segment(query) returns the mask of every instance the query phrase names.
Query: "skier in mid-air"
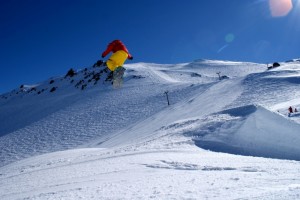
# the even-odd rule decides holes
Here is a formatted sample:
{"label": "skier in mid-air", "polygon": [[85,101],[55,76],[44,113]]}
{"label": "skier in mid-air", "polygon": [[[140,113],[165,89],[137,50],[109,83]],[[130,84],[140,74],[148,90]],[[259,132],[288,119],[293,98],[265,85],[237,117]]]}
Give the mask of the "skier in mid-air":
{"label": "skier in mid-air", "polygon": [[102,58],[106,57],[110,52],[114,52],[106,62],[106,65],[109,70],[113,72],[113,84],[118,87],[119,86],[121,86],[122,82],[122,78],[124,73],[126,69],[123,66],[123,65],[127,59],[127,58],[131,60],[133,59],[132,55],[129,52],[124,44],[119,40],[114,40],[108,45],[106,50],[102,53]]}

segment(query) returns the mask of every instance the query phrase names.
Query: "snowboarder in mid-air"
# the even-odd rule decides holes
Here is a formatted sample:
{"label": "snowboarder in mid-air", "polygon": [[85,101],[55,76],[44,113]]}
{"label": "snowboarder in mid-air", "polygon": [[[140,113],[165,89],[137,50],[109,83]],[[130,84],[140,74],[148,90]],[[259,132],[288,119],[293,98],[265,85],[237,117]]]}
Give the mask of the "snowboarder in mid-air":
{"label": "snowboarder in mid-air", "polygon": [[113,86],[117,88],[121,87],[123,80],[123,76],[126,69],[123,66],[127,58],[131,60],[133,59],[132,55],[129,52],[124,44],[119,40],[114,40],[108,45],[106,50],[102,53],[102,58],[106,57],[110,52],[114,52],[106,62],[106,65],[109,70],[113,73]]}

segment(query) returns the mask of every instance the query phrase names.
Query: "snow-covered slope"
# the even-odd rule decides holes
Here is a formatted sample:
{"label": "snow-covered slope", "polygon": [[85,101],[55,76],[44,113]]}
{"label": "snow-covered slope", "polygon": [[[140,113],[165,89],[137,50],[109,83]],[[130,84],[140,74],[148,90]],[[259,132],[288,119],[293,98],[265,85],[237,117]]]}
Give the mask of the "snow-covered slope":
{"label": "snow-covered slope", "polygon": [[[160,199],[298,199],[300,194],[300,180],[297,176],[300,170],[300,134],[300,115],[295,113],[288,117],[286,109],[290,106],[300,109],[300,64],[297,59],[284,63],[279,67],[269,70],[262,64],[225,61],[199,60],[189,63],[170,65],[139,63],[127,65],[123,89],[113,89],[108,78],[110,74],[101,67],[92,67],[77,71],[77,75],[53,78],[34,86],[24,86],[11,92],[0,96],[0,167],[0,195],[2,199]],[[166,93],[167,90],[171,105],[167,106]]]}

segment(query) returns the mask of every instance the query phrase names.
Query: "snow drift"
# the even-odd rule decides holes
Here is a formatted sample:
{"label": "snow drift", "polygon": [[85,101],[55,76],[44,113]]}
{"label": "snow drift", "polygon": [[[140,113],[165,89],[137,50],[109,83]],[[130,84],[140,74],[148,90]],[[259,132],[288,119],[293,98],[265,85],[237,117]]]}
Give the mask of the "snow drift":
{"label": "snow drift", "polygon": [[[299,132],[300,128],[300,124],[297,123],[277,113],[271,111],[261,106],[250,105],[237,108],[226,110],[214,115],[214,117],[206,123],[209,123],[211,127],[220,127],[217,131],[215,130],[200,139],[196,137],[198,134],[194,134],[196,144],[202,148],[209,149],[215,151],[251,156],[259,156],[264,157],[285,159],[300,160],[300,136]],[[203,131],[207,130],[207,126],[202,130],[198,130],[198,131],[199,135],[203,135]],[[222,117],[227,120],[219,121]]]}

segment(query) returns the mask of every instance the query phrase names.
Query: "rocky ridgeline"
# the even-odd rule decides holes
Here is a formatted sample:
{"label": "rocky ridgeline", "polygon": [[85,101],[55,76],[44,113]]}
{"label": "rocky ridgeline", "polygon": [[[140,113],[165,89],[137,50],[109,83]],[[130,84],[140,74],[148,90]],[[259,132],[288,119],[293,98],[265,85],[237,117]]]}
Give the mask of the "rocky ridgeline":
{"label": "rocky ridgeline", "polygon": [[40,84],[31,86],[25,85],[21,85],[19,88],[7,93],[0,96],[0,99],[8,99],[12,97],[20,95],[22,96],[31,94],[34,95],[40,95],[44,93],[54,93],[61,88],[65,87],[69,87],[70,85],[79,90],[84,90],[88,87],[92,87],[93,86],[102,84],[103,85],[108,85],[112,83],[112,73],[102,63],[96,62],[92,67],[77,71],[71,68],[64,77],[52,78],[45,82]]}

